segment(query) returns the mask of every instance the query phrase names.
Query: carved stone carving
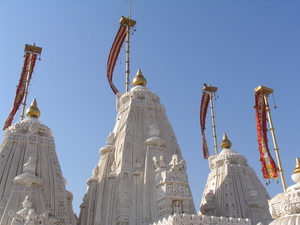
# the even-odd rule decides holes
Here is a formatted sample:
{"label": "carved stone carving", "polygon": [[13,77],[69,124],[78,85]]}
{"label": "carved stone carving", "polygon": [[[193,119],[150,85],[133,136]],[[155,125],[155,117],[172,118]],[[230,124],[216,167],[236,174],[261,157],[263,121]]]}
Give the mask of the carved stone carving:
{"label": "carved stone carving", "polygon": [[152,224],[153,225],[192,225],[190,224],[197,225],[212,224],[219,225],[223,224],[238,225],[251,225],[251,221],[248,219],[244,219],[228,217],[214,217],[202,215],[198,215],[178,214],[173,214],[175,215],[171,215],[166,218],[162,219],[161,220],[157,222]]}
{"label": "carved stone carving", "polygon": [[216,208],[216,204],[214,202],[214,195],[211,190],[205,197],[206,203],[204,204],[200,207],[200,211],[203,215],[207,215],[210,216],[214,215],[214,211]]}
{"label": "carved stone carving", "polygon": [[136,160],[135,168],[132,173],[133,173],[134,176],[140,176],[142,173],[142,164],[140,159],[138,157]]}
{"label": "carved stone carving", "polygon": [[[291,215],[300,213],[300,189],[294,189],[296,190],[291,190],[290,189],[288,193],[285,193],[279,194],[269,201],[270,210],[272,217],[276,219],[277,218],[282,217],[286,215]],[[300,188],[300,185],[296,183],[295,187],[297,184]]]}
{"label": "carved stone carving", "polygon": [[182,214],[182,205],[181,201],[175,200],[174,200],[172,204],[173,212],[173,214]]}
{"label": "carved stone carving", "polygon": [[108,176],[109,179],[116,178],[117,174],[116,173],[117,166],[116,165],[116,161],[113,161],[111,168],[111,171],[109,175]]}
{"label": "carved stone carving", "polygon": [[156,167],[157,168],[156,171],[158,171],[166,168],[168,165],[164,159],[163,155],[162,154],[159,158],[156,156],[153,157],[154,163],[154,164]]}
{"label": "carved stone carving", "polygon": [[165,164],[163,157],[159,159],[156,157],[153,158],[156,168],[157,195],[158,213],[159,218],[162,218],[173,213],[190,213],[190,206],[189,201],[191,200],[191,196],[190,189],[188,185],[186,170],[186,164],[183,159],[179,160],[177,155],[173,155],[171,160],[169,164]]}
{"label": "carved stone carving", "polygon": [[92,177],[88,179],[88,185],[91,185],[91,183],[95,183],[98,182],[98,176],[99,170],[99,166],[97,166],[99,165],[95,166],[94,170],[92,172]]}
{"label": "carved stone carving", "polygon": [[122,112],[129,108],[129,106],[136,106],[147,107],[153,109],[154,109],[165,112],[165,108],[161,103],[160,105],[160,100],[158,96],[147,88],[142,88],[144,89],[135,89],[122,95],[119,100],[119,103],[122,103],[118,105],[118,112]]}
{"label": "carved stone carving", "polygon": [[12,210],[8,212],[9,215],[12,219],[11,225],[33,225],[44,224],[44,220],[48,220],[48,213],[45,212],[45,213],[39,215],[35,213],[35,211],[32,207],[32,202],[30,201],[28,196],[26,196],[26,197],[23,203],[22,202],[23,207],[24,208],[20,210],[16,212],[15,212]]}

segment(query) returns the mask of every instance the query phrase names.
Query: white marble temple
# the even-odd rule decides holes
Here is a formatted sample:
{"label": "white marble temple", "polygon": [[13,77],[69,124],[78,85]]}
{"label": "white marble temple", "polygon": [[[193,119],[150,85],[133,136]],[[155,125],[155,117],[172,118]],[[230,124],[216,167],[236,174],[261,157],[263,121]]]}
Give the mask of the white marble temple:
{"label": "white marble temple", "polygon": [[[79,218],[73,213],[72,203],[73,195],[65,189],[66,182],[62,175],[55,149],[55,143],[50,129],[38,120],[40,114],[35,100],[27,112],[28,118],[9,127],[4,134],[4,139],[0,147],[0,225],[9,225],[127,225],[203,225],[207,224],[224,225],[266,225],[273,221],[268,209],[269,195],[248,163],[245,157],[230,149],[231,144],[225,135],[221,145],[223,149],[219,155],[209,157],[211,172],[208,177],[200,208],[200,213],[196,214],[188,177],[186,172],[187,164],[183,158],[173,130],[159,97],[146,87],[146,80],[139,69],[133,82],[135,86],[129,92],[117,94],[117,112],[116,124],[106,140],[106,145],[99,150],[100,158],[87,182],[87,190],[83,197]],[[300,164],[294,175],[296,184],[288,189],[287,193],[280,194],[270,201],[271,214],[275,220],[270,224],[300,224],[289,222],[298,220],[300,200],[299,188]]]}
{"label": "white marble temple", "polygon": [[268,208],[268,200],[270,199],[269,195],[257,176],[253,169],[249,166],[246,158],[230,148],[231,144],[225,133],[221,146],[223,149],[220,154],[208,157],[209,163],[211,171],[208,177],[206,186],[203,195],[200,207],[200,213],[204,215],[223,217],[244,218],[244,219],[248,218],[251,220],[251,224],[254,225],[259,223],[264,224],[269,224],[272,220]]}
{"label": "white marble temple", "polygon": [[55,149],[55,143],[50,129],[38,120],[40,114],[35,99],[27,112],[27,118],[18,123],[14,124],[5,130],[4,139],[0,147],[0,225],[20,224],[42,224],[40,220],[29,220],[29,222],[25,223],[29,210],[22,220],[19,224],[14,217],[9,215],[17,214],[24,209],[22,202],[26,199],[31,202],[30,209],[34,210],[35,215],[47,215],[44,220],[43,224],[48,225],[56,224],[67,225],[76,225],[76,220],[70,201],[72,201],[72,196],[65,188],[66,181],[63,177]]}

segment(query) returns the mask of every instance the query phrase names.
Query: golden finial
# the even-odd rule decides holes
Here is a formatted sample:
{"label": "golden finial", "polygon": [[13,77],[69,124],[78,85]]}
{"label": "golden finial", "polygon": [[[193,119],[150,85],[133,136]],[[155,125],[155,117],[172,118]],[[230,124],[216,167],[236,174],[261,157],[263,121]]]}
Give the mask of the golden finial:
{"label": "golden finial", "polygon": [[226,148],[230,148],[232,145],[230,141],[228,139],[226,133],[223,134],[223,139],[220,145],[222,149],[223,147],[223,149]]}
{"label": "golden finial", "polygon": [[296,158],[296,166],[294,170],[294,174],[299,173],[300,173],[300,159],[298,158]]}
{"label": "golden finial", "polygon": [[38,109],[36,99],[34,99],[31,104],[31,106],[27,109],[26,113],[27,117],[39,118],[40,114],[40,110]]}
{"label": "golden finial", "polygon": [[138,68],[137,74],[133,80],[133,85],[135,86],[139,85],[144,86],[146,86],[146,82],[147,84],[146,80],[142,74],[141,70],[139,69]]}

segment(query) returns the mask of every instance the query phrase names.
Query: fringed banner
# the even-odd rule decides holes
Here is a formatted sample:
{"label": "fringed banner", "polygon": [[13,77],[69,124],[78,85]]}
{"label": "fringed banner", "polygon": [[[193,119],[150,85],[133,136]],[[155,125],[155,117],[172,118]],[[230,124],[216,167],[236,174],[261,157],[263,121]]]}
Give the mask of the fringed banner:
{"label": "fringed banner", "polygon": [[256,123],[257,137],[259,150],[260,154],[260,160],[262,164],[262,170],[264,179],[273,179],[278,178],[278,170],[276,164],[273,159],[270,153],[268,145],[267,130],[266,121],[267,123],[266,112],[266,106],[264,101],[264,97],[262,93],[256,92],[255,97],[255,101],[256,117],[255,115]]}
{"label": "fringed banner", "polygon": [[[33,54],[32,53],[26,51],[24,63],[20,77],[19,83],[17,87],[16,94],[14,100],[13,106],[4,124],[3,130],[4,130],[9,127],[12,123],[15,115],[19,108],[24,98],[25,94],[26,82],[28,82],[29,83],[32,76],[34,66],[37,58],[37,54]],[[30,60],[30,58],[31,54],[33,55],[32,56]]]}
{"label": "fringed banner", "polygon": [[107,66],[107,76],[109,84],[113,92],[116,94],[118,91],[114,84],[112,80],[114,68],[123,43],[126,36],[127,28],[127,26],[121,24],[113,43],[108,57]]}
{"label": "fringed banner", "polygon": [[205,134],[205,123],[208,106],[208,105],[210,98],[210,94],[206,92],[203,92],[201,101],[200,110],[200,123],[202,138],[202,145],[203,155],[204,159],[207,159],[209,157],[209,153],[207,144]]}

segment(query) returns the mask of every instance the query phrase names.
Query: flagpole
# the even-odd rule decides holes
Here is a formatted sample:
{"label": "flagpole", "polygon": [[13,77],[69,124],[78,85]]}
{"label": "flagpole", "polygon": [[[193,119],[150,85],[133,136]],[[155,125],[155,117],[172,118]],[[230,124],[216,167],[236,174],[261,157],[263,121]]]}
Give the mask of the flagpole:
{"label": "flagpole", "polygon": [[27,74],[25,84],[25,89],[24,96],[22,104],[22,108],[21,115],[20,114],[21,122],[24,118],[25,110],[27,98],[28,92],[28,88],[30,84],[30,80],[33,69],[32,65],[33,57],[34,53],[41,54],[41,52],[42,48],[38,47],[35,46],[35,42],[33,45],[27,45],[26,43],[24,51],[27,52],[27,51],[30,52],[29,64],[27,65],[26,66]]}
{"label": "flagpole", "polygon": [[22,121],[23,120],[25,116],[24,116],[26,104],[28,92],[28,88],[30,84],[30,75],[32,71],[31,64],[33,53],[30,53],[29,62],[30,62],[28,66],[27,64],[28,69],[27,67],[27,74],[25,84],[25,88],[24,97],[22,103],[22,108],[20,117],[20,121]]}
{"label": "flagpole", "polygon": [[[127,26],[126,44],[126,75],[126,82],[125,80],[126,92],[130,91],[129,90],[130,78],[129,79],[130,73],[130,33],[131,27],[129,26]],[[132,1],[130,0],[129,3],[129,17],[127,18],[131,19]]]}
{"label": "flagpole", "polygon": [[135,26],[136,22],[135,20],[130,19],[130,17],[124,17],[122,16],[120,20],[120,24],[126,25],[127,26],[126,43],[126,78],[125,84],[126,86],[126,92],[130,91],[129,90],[129,88],[130,80],[129,82],[130,68],[130,35],[131,27]]}
{"label": "flagpole", "polygon": [[218,155],[218,150],[217,139],[216,130],[215,119],[214,110],[213,99],[212,101],[213,97],[213,93],[215,93],[216,92],[218,88],[216,87],[215,87],[204,85],[203,90],[204,91],[205,91],[209,92],[210,98],[210,102],[211,116],[212,122],[213,136],[214,144],[215,154]]}
{"label": "flagpole", "polygon": [[286,192],[286,183],[281,162],[280,154],[279,153],[279,149],[277,144],[277,140],[275,134],[275,128],[273,127],[273,123],[270,111],[271,110],[269,107],[268,98],[267,98],[269,94],[273,93],[273,89],[262,86],[260,86],[253,90],[256,92],[260,91],[263,95],[265,104],[266,106],[266,110],[270,127],[274,148],[275,153],[277,161],[279,173],[281,178],[283,190]]}
{"label": "flagpole", "polygon": [[210,101],[211,117],[212,121],[213,135],[214,142],[215,154],[218,155],[218,147],[217,140],[216,129],[215,120],[214,109],[213,102],[212,97],[213,99],[213,95],[214,94],[210,93]]}
{"label": "flagpole", "polygon": [[129,86],[130,82],[129,78],[130,74],[130,33],[131,27],[129,26],[127,26],[126,44],[126,83],[125,81],[126,88],[126,92],[130,91],[129,90]]}

